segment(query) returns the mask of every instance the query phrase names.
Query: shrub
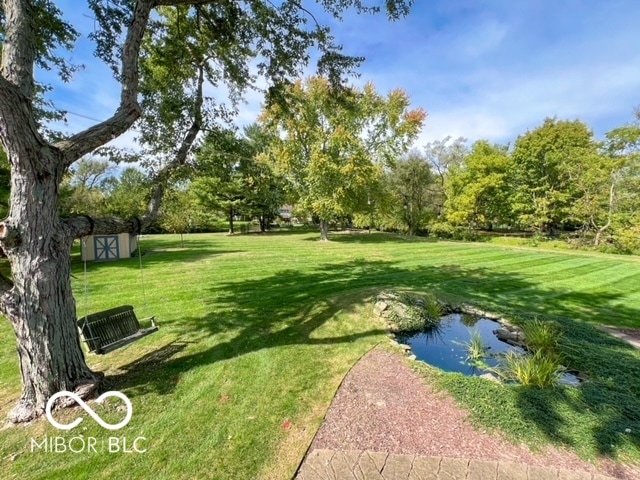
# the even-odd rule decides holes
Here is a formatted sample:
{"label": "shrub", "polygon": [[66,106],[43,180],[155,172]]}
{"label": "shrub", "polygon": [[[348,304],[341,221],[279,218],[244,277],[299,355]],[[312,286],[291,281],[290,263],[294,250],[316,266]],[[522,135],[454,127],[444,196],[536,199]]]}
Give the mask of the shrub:
{"label": "shrub", "polygon": [[525,386],[531,386],[539,388],[543,388],[557,385],[561,371],[559,360],[556,355],[544,355],[541,349],[532,355],[528,354],[521,354],[514,352],[509,352],[502,357],[498,366],[490,370],[499,375],[504,381],[511,382],[517,382]]}
{"label": "shrub", "polygon": [[521,325],[525,338],[524,340],[527,347],[532,353],[542,352],[548,355],[556,355],[558,351],[559,342],[562,336],[560,329],[556,323],[536,319],[526,322]]}
{"label": "shrub", "polygon": [[613,236],[614,248],[615,253],[631,254],[640,253],[640,225],[628,228],[618,228]]}
{"label": "shrub", "polygon": [[468,241],[477,241],[479,237],[478,233],[468,228],[456,226],[454,226],[448,223],[441,222],[432,224],[429,228],[429,235],[434,236],[438,238],[445,239]]}
{"label": "shrub", "polygon": [[397,326],[399,331],[417,331],[437,325],[440,321],[440,317],[442,314],[442,308],[435,298],[431,297],[423,297],[415,295],[401,294],[392,309],[392,313],[390,318]]}

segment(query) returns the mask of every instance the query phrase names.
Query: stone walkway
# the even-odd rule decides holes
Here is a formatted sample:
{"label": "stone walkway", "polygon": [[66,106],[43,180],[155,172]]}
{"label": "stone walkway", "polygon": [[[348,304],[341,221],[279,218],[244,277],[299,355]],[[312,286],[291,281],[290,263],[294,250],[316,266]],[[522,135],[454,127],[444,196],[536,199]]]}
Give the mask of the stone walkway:
{"label": "stone walkway", "polygon": [[609,326],[604,326],[600,328],[617,338],[622,340],[628,343],[637,349],[640,349],[640,329],[626,329],[617,327]]}
{"label": "stone walkway", "polygon": [[331,450],[315,449],[305,459],[296,476],[296,480],[549,480],[553,479],[566,480],[614,480],[613,477],[562,469],[538,467],[501,461],[484,461],[472,459],[393,454],[364,451],[350,451],[344,452]]}

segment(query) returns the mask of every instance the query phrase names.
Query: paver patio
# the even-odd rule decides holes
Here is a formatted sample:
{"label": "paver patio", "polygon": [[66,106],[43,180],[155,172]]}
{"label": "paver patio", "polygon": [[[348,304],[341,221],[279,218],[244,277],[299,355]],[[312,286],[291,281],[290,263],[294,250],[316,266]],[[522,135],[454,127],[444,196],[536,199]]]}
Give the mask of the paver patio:
{"label": "paver patio", "polygon": [[615,480],[614,478],[602,475],[563,469],[540,467],[508,462],[444,457],[433,457],[352,450],[347,452],[321,449],[311,451],[301,466],[296,476],[296,480],[550,480],[554,479],[565,480]]}

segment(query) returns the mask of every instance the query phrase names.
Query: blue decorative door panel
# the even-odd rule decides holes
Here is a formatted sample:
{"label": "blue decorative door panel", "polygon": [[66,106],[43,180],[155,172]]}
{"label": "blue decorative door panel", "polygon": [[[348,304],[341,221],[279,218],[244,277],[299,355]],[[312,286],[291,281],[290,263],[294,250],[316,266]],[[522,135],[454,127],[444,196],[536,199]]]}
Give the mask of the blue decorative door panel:
{"label": "blue decorative door panel", "polygon": [[119,237],[116,235],[112,235],[108,236],[94,236],[95,260],[114,260],[119,258]]}

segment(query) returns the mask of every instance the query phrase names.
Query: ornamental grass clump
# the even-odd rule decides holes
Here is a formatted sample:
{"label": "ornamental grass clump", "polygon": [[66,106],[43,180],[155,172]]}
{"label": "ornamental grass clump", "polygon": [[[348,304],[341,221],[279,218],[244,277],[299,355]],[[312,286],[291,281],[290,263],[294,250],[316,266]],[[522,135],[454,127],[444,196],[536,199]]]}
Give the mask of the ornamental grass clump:
{"label": "ornamental grass clump", "polygon": [[546,355],[553,356],[558,356],[559,344],[562,337],[562,333],[559,327],[556,323],[548,321],[542,321],[538,319],[525,322],[521,325],[524,335],[524,341],[529,351],[533,353],[541,352]]}
{"label": "ornamental grass clump", "polygon": [[542,388],[554,386],[558,384],[561,372],[561,368],[558,355],[546,355],[540,350],[532,354],[520,354],[512,351],[507,353],[501,358],[498,366],[491,370],[498,375],[506,382],[516,382],[522,385]]}
{"label": "ornamental grass clump", "polygon": [[406,332],[422,330],[433,327],[439,324],[442,313],[442,308],[435,298],[406,294],[402,294],[394,304],[391,319],[397,326],[398,330]]}

